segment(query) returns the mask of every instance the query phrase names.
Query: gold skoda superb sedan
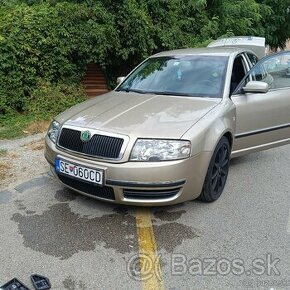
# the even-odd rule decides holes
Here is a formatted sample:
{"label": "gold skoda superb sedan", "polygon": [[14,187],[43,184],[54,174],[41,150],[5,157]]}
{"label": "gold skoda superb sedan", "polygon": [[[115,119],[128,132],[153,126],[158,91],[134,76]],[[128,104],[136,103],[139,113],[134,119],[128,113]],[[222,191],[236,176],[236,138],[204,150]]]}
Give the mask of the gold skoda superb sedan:
{"label": "gold skoda superb sedan", "polygon": [[129,74],[113,91],[75,106],[57,116],[51,124],[46,137],[46,147],[45,156],[57,178],[66,186],[82,194],[102,200],[124,204],[148,206],[174,204],[198,198],[209,203],[219,198],[224,188],[228,175],[230,158],[252,152],[290,143],[290,79],[286,74],[290,57],[290,52],[283,52],[263,58],[259,61],[254,52],[245,48],[219,48],[187,49],[159,53],[148,58]]}

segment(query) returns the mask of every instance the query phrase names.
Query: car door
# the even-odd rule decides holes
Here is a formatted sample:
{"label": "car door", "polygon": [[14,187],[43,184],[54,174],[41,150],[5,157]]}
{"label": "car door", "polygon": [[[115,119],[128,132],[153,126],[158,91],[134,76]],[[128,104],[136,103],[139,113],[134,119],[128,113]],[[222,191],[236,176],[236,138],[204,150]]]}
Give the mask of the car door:
{"label": "car door", "polygon": [[[290,58],[290,51],[274,54],[264,58],[254,65],[234,91],[230,96],[236,107],[236,128],[235,141],[233,147],[233,156],[237,156],[249,152],[256,151],[285,144],[290,143],[290,79],[287,75],[288,62]],[[268,83],[268,89],[266,93],[258,90],[255,92],[245,92],[244,88],[248,85],[253,84],[254,80],[256,85]]]}

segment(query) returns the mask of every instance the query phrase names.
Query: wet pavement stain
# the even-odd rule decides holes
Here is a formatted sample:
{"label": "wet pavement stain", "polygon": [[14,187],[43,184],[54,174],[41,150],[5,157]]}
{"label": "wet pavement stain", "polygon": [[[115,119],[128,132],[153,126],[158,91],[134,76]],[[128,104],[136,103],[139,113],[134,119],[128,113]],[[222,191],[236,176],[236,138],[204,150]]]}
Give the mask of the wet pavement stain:
{"label": "wet pavement stain", "polygon": [[114,211],[119,214],[125,214],[129,211],[128,210],[126,206],[119,206],[115,208]]}
{"label": "wet pavement stain", "polygon": [[36,212],[35,211],[27,210],[24,212],[29,215],[35,214]]}
{"label": "wet pavement stain", "polygon": [[154,217],[159,219],[163,221],[175,221],[180,218],[182,214],[186,213],[186,211],[184,210],[174,211],[170,212],[162,209],[163,210],[153,210],[153,215]]}
{"label": "wet pavement stain", "polygon": [[77,198],[77,194],[71,190],[67,188],[65,188],[63,189],[57,190],[55,194],[55,198],[60,202],[66,202],[74,200]]}
{"label": "wet pavement stain", "polygon": [[23,200],[16,200],[15,203],[19,211],[20,210],[26,210],[26,208],[23,203]]}
{"label": "wet pavement stain", "polygon": [[2,190],[4,191],[0,191],[0,204],[4,204],[9,202],[10,201],[12,197],[11,196],[11,192],[8,190]]}
{"label": "wet pavement stain", "polygon": [[[169,252],[174,252],[174,250],[177,246],[181,245],[184,240],[189,239],[193,239],[199,237],[198,231],[192,227],[176,222],[186,211],[185,210],[169,211],[162,209],[153,209],[152,212],[155,219],[153,222],[153,228],[159,249],[163,249]],[[156,219],[166,223],[159,224]]]}
{"label": "wet pavement stain", "polygon": [[28,216],[16,213],[12,216],[12,220],[18,223],[19,231],[23,237],[24,242],[24,246],[43,253],[63,259],[67,259],[80,251],[93,251],[97,245],[101,245],[106,248],[114,249],[118,252],[124,254],[124,253],[135,252],[138,250],[137,240],[135,237],[136,232],[135,223],[135,217],[128,214],[126,210],[117,208],[110,214],[99,217],[87,218],[79,216],[71,211],[68,203],[60,203],[51,206],[41,214],[30,215]]}
{"label": "wet pavement stain", "polygon": [[198,232],[191,227],[175,222],[170,222],[172,223],[168,223],[160,225],[153,225],[153,228],[159,249],[165,249],[167,252],[172,253],[176,247],[181,245],[184,240],[198,238],[199,236]]}
{"label": "wet pavement stain", "polygon": [[65,288],[65,289],[72,290],[86,290],[87,288],[84,282],[80,280],[81,281],[76,281],[71,277],[67,277],[63,282],[63,284]]}

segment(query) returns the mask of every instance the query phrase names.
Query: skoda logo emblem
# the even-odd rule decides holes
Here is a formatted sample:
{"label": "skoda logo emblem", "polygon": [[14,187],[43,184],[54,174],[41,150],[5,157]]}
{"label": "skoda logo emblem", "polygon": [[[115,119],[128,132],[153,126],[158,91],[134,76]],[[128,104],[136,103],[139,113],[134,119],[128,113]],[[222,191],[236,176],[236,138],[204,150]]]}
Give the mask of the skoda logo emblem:
{"label": "skoda logo emblem", "polygon": [[90,131],[83,131],[81,134],[81,138],[80,136],[81,141],[86,142],[90,140],[91,139],[91,135]]}

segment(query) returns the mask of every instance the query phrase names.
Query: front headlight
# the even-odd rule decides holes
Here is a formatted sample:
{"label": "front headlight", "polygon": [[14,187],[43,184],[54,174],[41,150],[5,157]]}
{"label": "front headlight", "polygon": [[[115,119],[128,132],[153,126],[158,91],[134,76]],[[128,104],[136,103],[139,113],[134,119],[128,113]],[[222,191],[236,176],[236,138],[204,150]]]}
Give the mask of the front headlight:
{"label": "front headlight", "polygon": [[56,121],[52,121],[49,127],[48,132],[47,134],[51,141],[54,143],[56,142],[59,132],[60,128],[60,124]]}
{"label": "front headlight", "polygon": [[191,146],[190,141],[182,140],[171,140],[149,139],[137,139],[137,140],[131,152],[130,161],[156,161],[175,160],[182,159],[186,158],[190,156],[190,150]]}

